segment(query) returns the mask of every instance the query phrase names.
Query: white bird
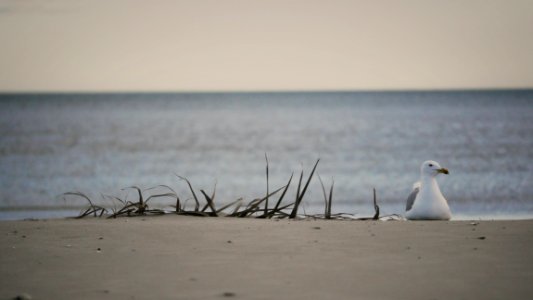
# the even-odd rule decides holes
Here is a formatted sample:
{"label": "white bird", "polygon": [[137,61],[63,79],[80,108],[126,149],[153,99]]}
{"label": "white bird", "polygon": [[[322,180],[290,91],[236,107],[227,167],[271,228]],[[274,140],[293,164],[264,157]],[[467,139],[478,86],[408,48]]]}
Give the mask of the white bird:
{"label": "white bird", "polygon": [[441,167],[436,161],[425,161],[421,166],[420,170],[421,174],[421,179],[413,185],[413,190],[407,200],[405,217],[410,220],[449,220],[451,217],[451,212],[449,207],[447,201],[442,194],[435,177],[439,174],[449,174],[448,170]]}

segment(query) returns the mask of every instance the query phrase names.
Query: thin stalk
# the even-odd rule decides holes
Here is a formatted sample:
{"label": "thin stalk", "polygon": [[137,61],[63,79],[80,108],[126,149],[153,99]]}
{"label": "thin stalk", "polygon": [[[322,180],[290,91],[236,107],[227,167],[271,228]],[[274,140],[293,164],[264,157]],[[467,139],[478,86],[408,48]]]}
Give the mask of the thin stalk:
{"label": "thin stalk", "polygon": [[318,159],[315,164],[311,172],[303,189],[301,193],[301,194],[298,195],[297,201],[296,201],[292,212],[290,216],[290,218],[295,218],[297,214],[298,208],[303,198],[311,180],[315,171],[320,160],[321,159]]}
{"label": "thin stalk", "polygon": [[207,203],[211,210],[213,215],[216,217],[218,216],[212,200],[205,192],[204,190],[201,190],[201,192],[204,196],[207,202]]}
{"label": "thin stalk", "polygon": [[[294,173],[292,173],[286,186],[277,202],[273,211],[276,212],[284,197],[289,187],[293,177]],[[268,215],[268,218],[270,218],[274,215],[273,214],[271,211]]]}
{"label": "thin stalk", "polygon": [[186,181],[189,187],[195,201],[195,211],[198,212],[200,205],[200,204],[192,186],[189,180],[186,178],[176,174],[174,174],[174,175],[183,180]]}
{"label": "thin stalk", "polygon": [[334,182],[332,178],[332,184],[330,189],[328,202],[327,206],[327,210],[326,219],[330,219],[331,218],[331,214],[332,198],[333,194]]}
{"label": "thin stalk", "polygon": [[323,193],[325,204],[325,209],[324,216],[327,216],[328,212],[328,202],[325,188],[322,180],[321,177],[317,171],[317,175],[320,182]]}
{"label": "thin stalk", "polygon": [[379,220],[380,209],[378,205],[377,204],[376,190],[377,189],[373,188],[373,201],[375,210],[375,214],[372,219],[375,220]]}
{"label": "thin stalk", "polygon": [[264,211],[264,215],[266,216],[268,212],[269,191],[269,164],[267,155],[265,152],[266,168],[266,197]]}
{"label": "thin stalk", "polygon": [[244,199],[240,198],[220,208],[216,211],[217,213],[217,214],[232,206],[237,203],[242,202],[242,200]]}

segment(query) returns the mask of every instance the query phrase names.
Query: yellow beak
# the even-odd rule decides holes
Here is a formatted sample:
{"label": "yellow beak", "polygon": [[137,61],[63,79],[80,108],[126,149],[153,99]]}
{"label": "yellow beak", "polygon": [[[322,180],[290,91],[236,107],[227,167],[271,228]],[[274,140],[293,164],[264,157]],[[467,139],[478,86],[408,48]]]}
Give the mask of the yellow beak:
{"label": "yellow beak", "polygon": [[449,174],[449,173],[448,169],[444,168],[440,168],[442,169],[438,169],[437,171],[438,173],[447,174],[445,175]]}

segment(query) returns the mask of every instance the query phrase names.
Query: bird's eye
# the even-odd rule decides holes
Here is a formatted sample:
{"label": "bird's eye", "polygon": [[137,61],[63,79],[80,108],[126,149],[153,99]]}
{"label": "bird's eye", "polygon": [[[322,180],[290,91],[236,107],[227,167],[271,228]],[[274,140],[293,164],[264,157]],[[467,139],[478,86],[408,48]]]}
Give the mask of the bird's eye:
{"label": "bird's eye", "polygon": [[429,164],[429,167],[433,167],[433,164]]}

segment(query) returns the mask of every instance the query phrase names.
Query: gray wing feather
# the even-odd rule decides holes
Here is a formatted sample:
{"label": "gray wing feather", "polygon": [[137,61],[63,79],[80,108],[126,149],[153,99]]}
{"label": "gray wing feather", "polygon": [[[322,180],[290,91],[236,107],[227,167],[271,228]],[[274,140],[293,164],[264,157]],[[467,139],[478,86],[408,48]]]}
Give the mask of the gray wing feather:
{"label": "gray wing feather", "polygon": [[419,191],[419,187],[415,187],[417,188],[414,188],[410,195],[408,196],[406,204],[406,211],[409,211],[412,207],[414,203],[416,198]]}

